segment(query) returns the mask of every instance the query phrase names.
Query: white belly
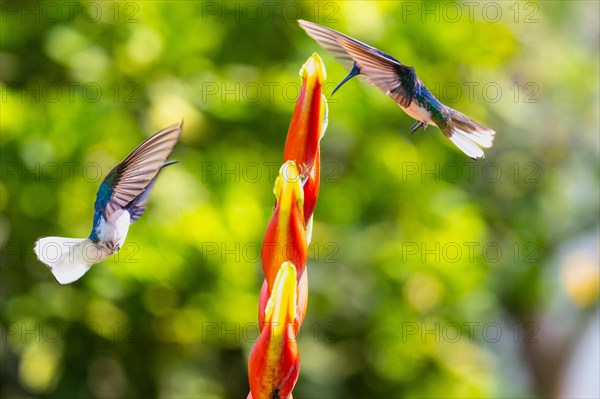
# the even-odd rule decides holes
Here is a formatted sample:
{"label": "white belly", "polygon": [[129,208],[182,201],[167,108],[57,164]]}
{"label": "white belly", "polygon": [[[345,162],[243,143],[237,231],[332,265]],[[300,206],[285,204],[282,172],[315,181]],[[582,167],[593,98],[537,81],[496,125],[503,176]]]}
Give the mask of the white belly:
{"label": "white belly", "polygon": [[432,114],[426,109],[417,105],[416,101],[412,101],[409,107],[407,108],[400,106],[407,115],[418,121],[435,126],[435,123],[431,120]]}
{"label": "white belly", "polygon": [[118,244],[118,249],[122,246],[126,238],[130,224],[130,213],[122,209],[117,211],[110,216],[108,221],[105,221],[102,217],[97,232],[98,238],[100,243],[109,243]]}

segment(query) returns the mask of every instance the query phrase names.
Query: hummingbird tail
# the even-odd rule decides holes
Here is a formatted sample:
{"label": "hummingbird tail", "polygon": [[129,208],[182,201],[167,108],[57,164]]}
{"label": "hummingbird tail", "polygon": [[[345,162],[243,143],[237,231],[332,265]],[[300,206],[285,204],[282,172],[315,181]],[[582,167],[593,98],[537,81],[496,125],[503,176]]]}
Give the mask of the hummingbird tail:
{"label": "hummingbird tail", "polygon": [[60,237],[42,237],[35,244],[34,251],[38,259],[49,267],[55,279],[61,284],[68,284],[77,280],[90,269],[92,265],[96,263],[110,255],[108,250],[100,247],[88,238],[81,239]]}
{"label": "hummingbird tail", "polygon": [[454,110],[450,110],[450,118],[445,128],[441,129],[446,137],[447,137],[462,151],[471,158],[475,159],[484,158],[484,153],[480,147],[488,148],[492,147],[495,131],[481,125],[459,112]]}

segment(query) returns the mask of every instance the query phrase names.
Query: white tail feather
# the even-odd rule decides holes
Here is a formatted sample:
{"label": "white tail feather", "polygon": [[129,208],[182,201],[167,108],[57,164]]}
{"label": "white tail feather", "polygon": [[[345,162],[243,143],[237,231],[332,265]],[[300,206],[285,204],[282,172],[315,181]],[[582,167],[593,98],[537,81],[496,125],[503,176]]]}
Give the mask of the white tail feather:
{"label": "white tail feather", "polygon": [[451,117],[446,126],[442,131],[460,150],[470,157],[476,159],[485,157],[480,147],[488,148],[492,147],[495,131],[485,127],[470,119],[463,114],[455,110],[451,110]]}
{"label": "white tail feather", "polygon": [[92,265],[104,259],[110,255],[109,250],[103,247],[99,247],[88,238],[81,239],[60,237],[42,237],[35,244],[34,251],[39,260],[48,266],[58,283],[63,284],[69,284],[79,279],[90,269]]}
{"label": "white tail feather", "polygon": [[457,147],[467,155],[472,158],[478,159],[484,157],[484,153],[475,143],[468,135],[466,132],[456,130],[451,133],[448,137]]}

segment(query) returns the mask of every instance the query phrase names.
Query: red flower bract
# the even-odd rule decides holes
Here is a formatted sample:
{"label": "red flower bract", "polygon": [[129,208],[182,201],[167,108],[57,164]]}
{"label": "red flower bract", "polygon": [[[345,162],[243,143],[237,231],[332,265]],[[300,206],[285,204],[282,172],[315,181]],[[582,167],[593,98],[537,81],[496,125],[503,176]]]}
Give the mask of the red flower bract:
{"label": "red flower bract", "polygon": [[317,54],[313,54],[301,69],[302,86],[287,137],[284,156],[285,162],[282,166],[275,184],[276,205],[266,230],[261,253],[263,270],[265,278],[260,294],[258,315],[259,319],[260,335],[253,349],[249,363],[250,398],[259,399],[289,398],[299,375],[299,356],[296,338],[306,312],[308,293],[308,281],[306,267],[307,252],[311,234],[312,220],[319,189],[320,140],[325,129],[327,112],[322,90],[325,72],[322,62]]}
{"label": "red flower bract", "polygon": [[291,262],[285,262],[281,266],[275,280],[272,294],[265,309],[265,319],[259,339],[252,351],[249,363],[250,386],[252,397],[257,399],[264,398],[287,398],[291,393],[299,374],[299,357],[294,328],[294,324],[296,301],[296,268]]}
{"label": "red flower bract", "polygon": [[302,275],[306,263],[307,249],[303,210],[303,198],[302,183],[294,161],[288,161],[281,168],[275,186],[275,192],[277,199],[275,210],[266,231],[262,249],[262,263],[264,272],[270,292],[279,266],[285,261],[290,260],[298,269],[298,278]]}
{"label": "red flower bract", "polygon": [[284,151],[284,162],[292,160],[297,164],[301,175],[306,179],[304,186],[304,208],[305,226],[309,222],[315,207],[318,195],[320,183],[320,141],[325,131],[327,119],[327,104],[322,94],[322,90],[325,77],[325,70],[319,56],[315,53],[307,61],[300,70],[300,75],[302,79],[302,84],[299,96],[289,128]]}

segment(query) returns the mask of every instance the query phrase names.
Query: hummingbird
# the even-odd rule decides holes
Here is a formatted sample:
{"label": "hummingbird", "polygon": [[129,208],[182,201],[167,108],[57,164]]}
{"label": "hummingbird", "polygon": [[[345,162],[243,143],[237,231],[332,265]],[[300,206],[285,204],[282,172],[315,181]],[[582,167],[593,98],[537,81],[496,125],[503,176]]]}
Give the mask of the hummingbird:
{"label": "hummingbird", "polygon": [[166,162],[178,140],[182,130],[182,122],[166,128],[153,135],[137,147],[121,162],[110,171],[99,187],[94,206],[93,225],[89,238],[42,237],[35,243],[34,251],[38,259],[49,267],[55,279],[61,284],[69,284],[79,279],[95,264],[114,254],[122,247],[127,235],[129,226],[141,217],[147,207],[146,200],[162,168],[177,162],[176,161]]}
{"label": "hummingbird", "polygon": [[315,23],[302,20],[298,20],[301,27],[311,37],[334,56],[350,73],[332,90],[332,95],[344,84],[355,76],[363,75],[369,83],[382,91],[399,105],[401,109],[416,121],[411,129],[412,134],[422,127],[425,131],[429,125],[437,126],[460,150],[473,159],[484,158],[484,153],[480,147],[490,148],[496,132],[474,121],[463,114],[443,104],[429,91],[425,85],[416,75],[414,68],[404,64],[395,58],[377,49],[341,33]]}

